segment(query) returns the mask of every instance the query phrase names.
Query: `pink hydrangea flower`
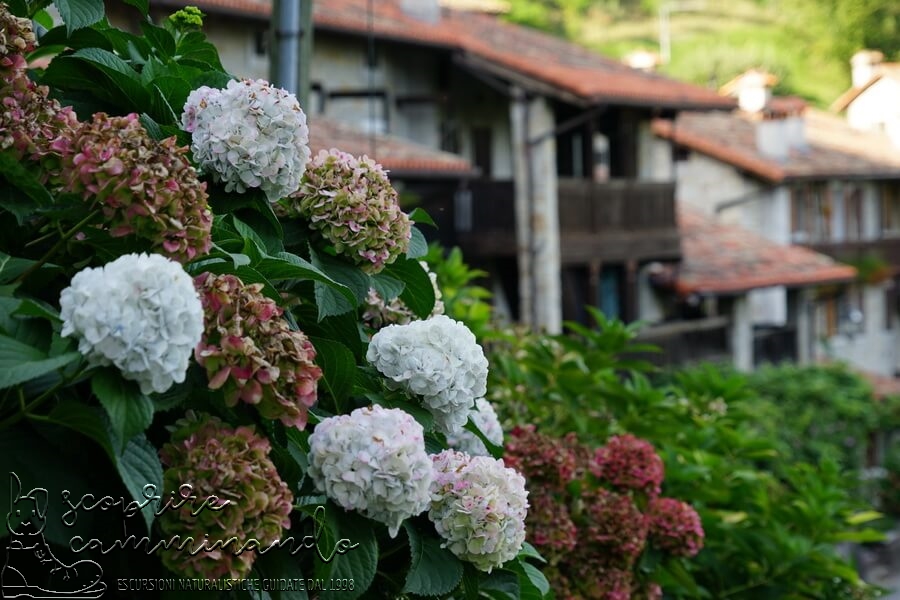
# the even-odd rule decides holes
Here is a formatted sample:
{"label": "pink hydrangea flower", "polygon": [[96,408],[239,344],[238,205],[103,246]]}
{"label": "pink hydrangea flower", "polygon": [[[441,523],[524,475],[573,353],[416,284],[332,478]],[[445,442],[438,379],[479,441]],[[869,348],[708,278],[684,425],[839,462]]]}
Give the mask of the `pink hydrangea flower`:
{"label": "pink hydrangea flower", "polygon": [[213,496],[219,499],[220,510],[204,509],[193,515],[198,506],[190,502],[175,510],[165,510],[158,519],[166,541],[177,535],[181,541],[192,535],[197,546],[208,536],[207,546],[236,537],[236,543],[210,551],[200,551],[191,557],[189,545],[182,552],[176,549],[178,542],[160,553],[162,562],[170,570],[189,577],[216,578],[244,578],[250,573],[257,551],[250,549],[234,554],[244,544],[254,538],[262,549],[281,539],[283,530],[289,528],[294,495],[280,477],[269,456],[271,446],[267,438],[258,434],[252,426],[231,427],[216,417],[189,413],[186,417],[176,422],[170,441],[160,449],[160,459],[166,467],[163,481],[165,491],[183,492],[182,485],[190,484],[189,493],[201,501]]}
{"label": "pink hydrangea flower", "polygon": [[205,182],[201,182],[187,158],[187,148],[178,147],[174,136],[158,142],[149,136],[134,113],[121,117],[112,117],[99,113],[94,115],[93,120],[54,141],[52,148],[59,164],[59,174],[51,180],[57,191],[81,195],[86,202],[97,203],[105,218],[105,226],[113,237],[133,236],[150,242],[151,249],[184,263],[210,250],[212,217],[208,204]]}
{"label": "pink hydrangea flower", "polygon": [[651,443],[627,434],[610,438],[604,446],[596,450],[590,468],[594,475],[608,482],[618,489],[640,491],[652,498],[659,495],[664,477],[664,465]]}
{"label": "pink hydrangea flower", "polygon": [[315,363],[316,351],[304,332],[292,330],[282,317],[283,311],[274,301],[261,295],[262,284],[246,285],[234,275],[216,275],[204,273],[194,279],[204,308],[205,332],[194,354],[198,363],[206,368],[210,389],[223,389],[227,405],[234,406],[239,400],[255,406],[263,417],[280,420],[285,425],[303,429],[307,422],[307,409],[317,401],[317,383],[323,373]]}
{"label": "pink hydrangea flower", "polygon": [[283,215],[303,218],[328,243],[333,245],[337,253],[347,257],[367,272],[377,273],[407,251],[411,235],[411,225],[408,217],[399,207],[397,191],[391,186],[386,172],[381,166],[365,156],[358,158],[335,149],[322,151],[308,164],[299,191],[279,204],[279,210]]}
{"label": "pink hydrangea flower", "polygon": [[648,512],[650,523],[650,536],[656,546],[676,556],[693,557],[703,548],[705,535],[699,515],[689,504],[672,498],[657,498],[650,502]]}

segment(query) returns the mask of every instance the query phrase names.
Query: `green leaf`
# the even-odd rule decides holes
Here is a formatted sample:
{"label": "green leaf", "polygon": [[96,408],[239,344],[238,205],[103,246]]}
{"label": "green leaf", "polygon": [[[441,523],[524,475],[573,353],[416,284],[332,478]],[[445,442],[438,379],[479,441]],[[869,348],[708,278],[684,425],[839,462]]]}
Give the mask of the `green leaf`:
{"label": "green leaf", "polygon": [[50,305],[40,300],[25,298],[21,302],[19,306],[13,311],[13,315],[28,317],[35,317],[42,318],[49,321],[56,322],[62,322],[57,310]]}
{"label": "green leaf", "polygon": [[434,288],[428,275],[416,259],[400,259],[386,268],[387,273],[403,281],[405,286],[400,298],[414,314],[423,319],[427,318],[434,309],[435,301]]}
{"label": "green leaf", "polygon": [[[117,470],[125,486],[131,494],[133,499],[139,503],[143,503],[148,499],[144,494],[145,487],[153,484],[157,495],[163,496],[163,470],[156,449],[146,438],[142,433],[130,439],[122,452],[118,456],[116,463]],[[151,503],[140,512],[146,522],[148,533],[152,530],[156,507]]]}
{"label": "green leaf", "polygon": [[6,336],[0,335],[0,389],[4,389],[55,371],[81,358],[80,352],[68,352],[61,355],[48,357],[45,353],[38,349],[23,343],[16,339]]}
{"label": "green leaf", "polygon": [[850,531],[838,532],[828,536],[829,541],[837,543],[838,542],[871,543],[869,542],[882,542],[886,539],[884,533],[870,528],[858,531]]}
{"label": "green leaf", "polygon": [[87,27],[103,19],[105,13],[103,0],[56,0],[55,4],[66,26],[69,33],[82,28]]}
{"label": "green leaf", "polygon": [[523,545],[518,555],[518,557],[522,559],[529,558],[537,560],[542,563],[547,563],[547,561],[531,544],[526,541]]}
{"label": "green leaf", "polygon": [[424,236],[417,227],[413,226],[411,230],[411,237],[406,257],[412,259],[416,259],[426,256],[428,252],[428,244]]}
{"label": "green leaf", "polygon": [[33,203],[29,209],[29,205],[21,202],[11,202],[0,198],[0,205],[14,214],[21,223],[25,217],[31,214],[35,208],[51,206],[54,201],[52,196],[33,173],[26,168],[22,162],[16,159],[10,153],[2,152],[0,156],[0,172],[10,185],[15,187],[29,198]]}
{"label": "green leaf", "polygon": [[[260,553],[254,564],[254,570],[258,571],[262,579],[281,580],[305,581],[298,560],[292,556],[288,548],[273,548]],[[308,595],[305,589],[285,590],[269,590],[271,597],[276,600],[308,600]]]}
{"label": "green leaf", "polygon": [[109,457],[111,461],[115,462],[116,458],[109,435],[105,426],[102,413],[98,408],[89,406],[73,400],[64,400],[55,406],[47,417],[51,422],[74,430],[97,442]]}
{"label": "green leaf", "polygon": [[446,594],[454,590],[459,584],[463,576],[463,566],[459,559],[448,550],[441,547],[441,541],[427,533],[417,531],[410,523],[404,523],[404,529],[408,535],[411,555],[411,564],[404,587],[404,592],[428,596],[436,596]]}
{"label": "green leaf", "polygon": [[504,448],[495,444],[488,439],[480,429],[476,425],[470,418],[464,426],[466,430],[474,434],[477,438],[481,440],[490,454],[494,458],[502,458],[504,453]]}
{"label": "green leaf", "polygon": [[402,281],[383,272],[370,276],[371,285],[386,302],[388,302],[398,297],[404,289],[405,285]]}
{"label": "green leaf", "polygon": [[520,600],[540,600],[549,594],[550,588],[549,582],[543,574],[533,565],[524,561],[517,560],[510,563],[508,568],[519,575]]}
{"label": "green leaf", "polygon": [[[372,522],[351,513],[347,513],[341,516],[338,529],[339,539],[346,539],[357,546],[347,550],[344,554],[336,553],[329,564],[329,569],[317,569],[317,575],[324,570],[330,572],[326,577],[334,580],[351,578],[354,582],[354,590],[337,590],[323,591],[320,597],[323,600],[354,600],[363,596],[370,586],[376,574],[378,563],[378,546]],[[322,546],[324,552],[330,552],[334,546]],[[317,567],[323,564],[317,560]]]}
{"label": "green leaf", "polygon": [[135,7],[141,12],[143,16],[147,16],[149,9],[149,0],[123,0],[125,3]]}
{"label": "green leaf", "polygon": [[852,525],[856,525],[880,519],[885,517],[885,514],[872,510],[857,512],[845,519],[846,523]]}
{"label": "green leaf", "polygon": [[409,215],[409,219],[418,224],[425,224],[429,225],[433,227],[438,227],[430,215],[423,209],[420,207],[416,207]]}
{"label": "green leaf", "polygon": [[176,44],[175,40],[169,32],[165,29],[154,25],[148,22],[141,22],[141,31],[152,47],[159,51],[162,56],[166,58],[171,58],[176,53]]}
{"label": "green leaf", "polygon": [[317,267],[336,281],[348,287],[353,293],[357,302],[364,302],[367,297],[371,284],[370,277],[363,272],[359,268],[344,261],[320,252],[310,249],[311,262]]}
{"label": "green leaf", "polygon": [[322,381],[335,403],[335,409],[342,405],[352,391],[355,378],[356,364],[353,353],[343,344],[337,341],[321,338],[310,338],[316,350],[316,363],[322,368],[323,374]]}
{"label": "green leaf", "polygon": [[117,442],[117,451],[125,448],[127,442],[138,434],[143,432],[152,422],[154,409],[153,404],[147,396],[141,393],[137,385],[133,382],[125,380],[115,369],[108,368],[98,371],[92,378],[91,385],[93,394],[97,397],[109,416],[111,427]]}
{"label": "green leaf", "polygon": [[300,280],[314,280],[327,286],[350,301],[354,301],[354,293],[344,285],[334,280],[320,269],[307,261],[295,255],[282,251],[273,257],[265,257],[258,262],[255,268],[271,280],[276,281],[293,279]]}
{"label": "green leaf", "polygon": [[160,125],[152,117],[146,113],[143,113],[138,117],[141,124],[147,132],[153,139],[158,141],[163,139],[166,137],[162,130]]}

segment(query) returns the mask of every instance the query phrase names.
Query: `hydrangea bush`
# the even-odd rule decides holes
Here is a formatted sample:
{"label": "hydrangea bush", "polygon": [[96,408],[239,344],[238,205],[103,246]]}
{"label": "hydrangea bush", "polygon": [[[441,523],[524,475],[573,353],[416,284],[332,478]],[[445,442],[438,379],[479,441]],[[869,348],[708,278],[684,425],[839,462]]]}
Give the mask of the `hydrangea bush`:
{"label": "hydrangea bush", "polygon": [[[402,211],[384,169],[369,159],[331,151],[310,162],[306,117],[295,96],[264,81],[239,80],[226,72],[202,31],[201,11],[188,8],[159,23],[150,22],[144,2],[127,2],[143,35],[114,29],[102,17],[102,2],[71,0],[59,11],[69,21],[54,28],[42,2],[0,3],[0,177],[0,227],[0,446],[0,470],[17,473],[26,489],[46,487],[53,502],[45,534],[56,555],[64,558],[76,536],[88,542],[79,557],[101,564],[106,582],[185,576],[197,581],[254,578],[264,581],[336,581],[343,589],[321,592],[322,599],[423,596],[442,598],[476,597],[484,590],[510,589],[505,598],[544,598],[551,590],[537,567],[542,557],[524,540],[527,497],[523,477],[500,461],[501,426],[485,401],[487,360],[468,327],[441,315],[440,291],[420,261],[428,250],[413,220],[430,221]],[[403,323],[375,331],[365,291],[376,289],[384,306],[403,304]],[[495,452],[494,457],[449,453],[446,433],[461,447]],[[459,472],[442,467],[451,455],[461,460]],[[32,20],[46,27],[35,37]],[[22,517],[11,511],[10,528]]]}
{"label": "hydrangea bush", "polygon": [[663,463],[650,443],[630,435],[612,436],[605,445],[593,450],[579,443],[573,433],[560,440],[540,433],[532,426],[514,428],[507,443],[506,461],[524,474],[531,492],[532,509],[527,516],[528,537],[549,561],[548,575],[560,599],[624,600],[661,597],[660,586],[646,575],[664,556],[669,560],[694,556],[703,549],[704,531],[698,513],[688,503],[659,496],[663,482]]}

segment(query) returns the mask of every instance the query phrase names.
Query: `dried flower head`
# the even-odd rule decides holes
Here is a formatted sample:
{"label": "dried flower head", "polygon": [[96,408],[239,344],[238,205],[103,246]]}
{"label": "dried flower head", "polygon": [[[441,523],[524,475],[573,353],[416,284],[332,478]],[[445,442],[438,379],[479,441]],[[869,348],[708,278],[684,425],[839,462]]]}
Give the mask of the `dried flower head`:
{"label": "dried flower head", "polygon": [[184,381],[192,351],[199,341],[203,330],[203,311],[191,279],[180,264],[159,255],[132,254],[122,256],[102,267],[84,269],[74,276],[69,286],[62,291],[60,299],[60,316],[63,321],[61,336],[75,335],[79,340],[79,351],[94,365],[115,365],[126,379],[137,381],[143,393],[164,392],[174,384]]}
{"label": "dried flower head", "polygon": [[245,285],[237,276],[204,273],[194,278],[203,306],[205,327],[202,339],[195,352],[198,363],[206,368],[210,389],[223,389],[227,405],[234,406],[239,400],[255,406],[262,416],[269,419],[279,419],[283,424],[303,429],[307,422],[307,409],[317,401],[317,383],[323,373],[315,363],[316,351],[304,332],[292,330],[282,317],[283,311],[274,301],[261,295],[262,284]]}
{"label": "dried flower head", "polygon": [[272,203],[297,191],[310,157],[306,117],[295,95],[261,80],[244,79],[240,81],[232,80],[221,90],[204,89],[200,94],[192,93],[187,100],[182,118],[185,129],[192,132],[192,150],[199,167],[225,186],[226,191],[244,192],[252,188],[260,188]]}
{"label": "dried flower head", "polygon": [[148,241],[153,249],[182,262],[186,262],[207,253],[210,249],[212,217],[208,204],[205,183],[201,182],[186,156],[187,149],[178,147],[174,136],[158,142],[151,138],[133,113],[123,117],[111,117],[99,112],[87,123],[57,139],[51,146],[59,159],[59,173],[54,182],[59,191],[81,195],[86,202],[99,204],[105,218],[105,226],[113,237],[132,236]]}
{"label": "dried flower head", "polygon": [[369,518],[387,525],[391,537],[395,537],[403,521],[424,511],[429,506],[433,467],[424,447],[424,433],[420,424],[400,409],[388,409],[375,405],[354,410],[351,414],[331,417],[318,424],[310,437],[309,472],[318,489],[323,490],[330,499],[347,510],[355,510]]}
{"label": "dried flower head", "polygon": [[328,151],[322,150],[311,162],[296,194],[280,203],[279,210],[283,215],[302,218],[329,243],[333,245],[337,253],[347,257],[369,273],[377,273],[407,251],[411,235],[411,225],[408,217],[399,207],[397,193],[391,185],[384,169],[366,156],[358,158],[335,149]]}
{"label": "dried flower head", "polygon": [[649,505],[648,514],[650,521],[650,536],[656,546],[676,556],[691,557],[696,555],[703,548],[705,535],[699,515],[689,504],[672,498],[655,498]]}
{"label": "dried flower head", "polygon": [[10,71],[21,70],[26,67],[24,54],[34,50],[36,40],[29,20],[17,17],[10,12],[4,2],[0,7],[0,73],[5,77]]}
{"label": "dried flower head", "polygon": [[463,324],[443,315],[439,315],[426,320],[412,322],[406,325],[391,325],[382,329],[373,336],[369,345],[366,358],[381,373],[387,378],[389,387],[402,390],[421,398],[422,403],[434,417],[436,427],[445,434],[454,434],[463,427],[476,398],[483,397],[486,390],[488,363],[472,332]]}
{"label": "dried flower head", "polygon": [[614,492],[601,488],[583,490],[581,498],[583,513],[576,521],[580,531],[579,544],[589,545],[601,553],[620,557],[625,565],[631,566],[645,548],[648,532],[648,521],[635,504],[631,496]]}
{"label": "dried flower head", "polygon": [[505,459],[508,464],[523,474],[529,482],[540,488],[550,491],[561,491],[575,478],[579,471],[576,453],[572,449],[575,443],[573,435],[564,441],[538,433],[533,425],[526,426],[517,426],[511,431],[506,443]]}
{"label": "dried flower head", "polygon": [[428,515],[438,533],[444,540],[443,545],[459,558],[471,563],[480,570],[490,572],[515,557],[525,541],[525,522],[528,504],[524,478],[514,470],[504,466],[503,461],[484,456],[474,457],[451,449],[434,456],[434,481],[432,485],[432,502]]}
{"label": "dried flower head", "polygon": [[[269,457],[271,447],[267,437],[257,434],[253,426],[230,427],[215,416],[190,414],[176,422],[169,442],[160,449],[161,462],[166,466],[163,482],[166,490],[184,493],[185,489],[198,498],[216,497],[220,502],[214,507],[207,507],[192,516],[197,507],[189,502],[176,510],[166,510],[158,518],[165,539],[193,537],[196,548],[208,535],[207,546],[212,548],[218,540],[224,545],[212,551],[200,551],[191,556],[189,547],[177,552],[177,543],[161,553],[163,564],[173,571],[189,577],[216,578],[241,578],[249,576],[257,551],[249,547],[238,553],[238,549],[250,540],[258,540],[258,548],[267,548],[280,539],[284,529],[290,528],[290,515],[293,503],[293,495]],[[237,539],[232,544],[224,544],[231,538]]]}

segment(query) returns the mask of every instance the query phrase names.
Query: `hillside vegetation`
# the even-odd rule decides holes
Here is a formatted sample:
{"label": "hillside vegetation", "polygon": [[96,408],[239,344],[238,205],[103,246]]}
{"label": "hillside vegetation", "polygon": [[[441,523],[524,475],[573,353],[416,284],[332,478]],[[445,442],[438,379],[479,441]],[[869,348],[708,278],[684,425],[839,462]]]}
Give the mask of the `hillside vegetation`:
{"label": "hillside vegetation", "polygon": [[660,68],[660,72],[697,84],[718,87],[748,68],[761,66],[780,77],[777,93],[799,95],[820,106],[827,106],[850,85],[849,59],[857,49],[875,48],[883,51],[889,61],[900,55],[900,3],[890,0],[690,0],[666,3],[662,0],[512,0],[508,18],[513,21],[550,31],[596,49],[612,57],[621,57],[634,49],[660,51],[660,9],[664,4],[670,11],[671,60]]}

